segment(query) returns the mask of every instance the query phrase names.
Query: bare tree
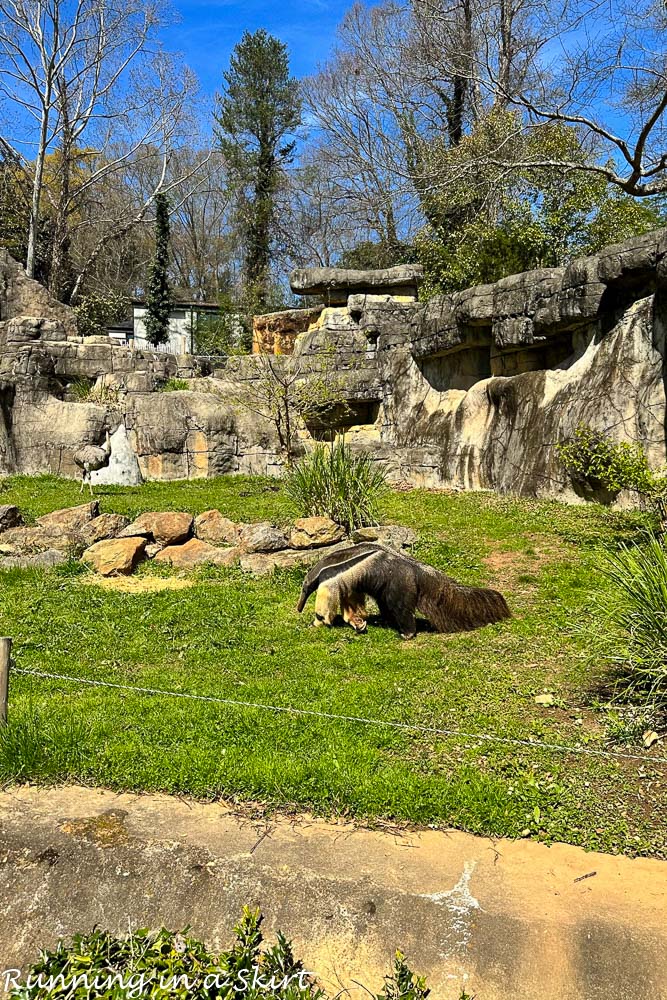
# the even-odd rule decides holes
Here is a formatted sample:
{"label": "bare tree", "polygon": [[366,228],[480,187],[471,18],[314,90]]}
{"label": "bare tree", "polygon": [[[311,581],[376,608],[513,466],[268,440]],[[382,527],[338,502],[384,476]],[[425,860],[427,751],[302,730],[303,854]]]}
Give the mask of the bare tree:
{"label": "bare tree", "polygon": [[[501,53],[493,45],[494,31],[482,31],[483,48],[479,62],[470,70],[469,81],[493,103],[519,110],[517,131],[488,153],[488,161],[501,166],[547,168],[563,172],[584,171],[597,174],[624,192],[639,198],[667,192],[667,8],[663,0],[606,0],[562,0],[557,5],[543,0],[531,6],[527,25],[530,31],[529,66],[525,66],[511,44]],[[546,154],[516,160],[507,154],[517,133],[532,133],[545,124],[559,123],[576,128],[585,155],[574,159]],[[439,0],[424,0],[424,18],[433,25],[447,24],[447,13]],[[498,27],[503,24],[502,11]]]}
{"label": "bare tree", "polygon": [[[160,161],[157,186],[124,218],[105,228],[67,290],[67,298],[76,298],[85,276],[110,239],[118,239],[144,218],[156,194],[164,189],[170,157],[178,142],[188,101],[194,89],[194,78],[169,56],[148,45],[164,18],[164,8],[153,0],[0,0],[0,95],[5,118],[36,137],[27,143],[35,155],[22,154],[20,136],[6,136],[5,141],[22,159],[33,180],[26,267],[29,274],[34,274],[37,233],[44,194],[44,170],[48,155],[57,153],[58,172],[56,191],[48,190],[54,222],[53,281],[61,286],[75,213],[84,205],[89,206],[94,191],[107,177],[143,155]],[[73,168],[83,149],[86,153],[86,167],[73,183]],[[77,221],[78,228],[100,219]]]}
{"label": "bare tree", "polygon": [[230,369],[226,376],[230,378],[230,383],[225,385],[224,397],[236,406],[250,411],[270,423],[276,431],[281,452],[287,465],[291,465],[297,454],[297,442],[300,425],[312,419],[320,424],[328,414],[333,422],[344,420],[344,415],[349,413],[344,378],[339,369],[335,351],[332,346],[325,346],[316,359],[298,355],[276,355],[261,353],[239,360],[237,369]]}
{"label": "bare tree", "polygon": [[[415,209],[414,192],[409,184],[405,148],[401,128],[406,77],[396,72],[396,63],[401,61],[402,49],[396,38],[404,31],[404,14],[392,5],[370,9],[356,3],[346,16],[339,31],[339,41],[329,62],[305,86],[305,98],[311,120],[315,123],[313,157],[332,181],[329,200],[346,228],[356,234],[356,240],[372,239],[388,244],[397,243],[398,233]],[[399,90],[396,84],[396,76],[401,76]]]}
{"label": "bare tree", "polygon": [[203,299],[215,299],[220,293],[228,292],[240,262],[238,247],[233,235],[233,217],[235,198],[233,184],[227,181],[226,163],[220,152],[183,148],[175,155],[172,167],[178,176],[191,175],[192,180],[184,189],[171,214],[172,237],[171,246],[176,280],[180,286],[191,290],[193,297]]}
{"label": "bare tree", "polygon": [[277,194],[276,231],[274,262],[284,273],[296,267],[310,266],[315,261],[321,266],[331,266],[342,252],[355,243],[366,228],[359,207],[351,204],[348,191],[336,165],[336,157],[329,156],[329,151],[321,145],[313,144],[305,149],[296,168],[289,173]]}
{"label": "bare tree", "polygon": [[442,224],[442,197],[433,198],[443,187],[442,152],[456,147],[494,103],[487,80],[490,73],[504,80],[507,94],[503,104],[522,86],[530,68],[534,47],[529,15],[533,0],[414,0],[406,5],[389,0],[372,8],[356,3],[340,25],[339,42],[332,59],[309,84],[307,91],[308,107],[317,126],[318,157],[335,164],[341,192],[338,208],[356,215],[361,229],[388,245],[409,237],[425,216],[434,225]]}

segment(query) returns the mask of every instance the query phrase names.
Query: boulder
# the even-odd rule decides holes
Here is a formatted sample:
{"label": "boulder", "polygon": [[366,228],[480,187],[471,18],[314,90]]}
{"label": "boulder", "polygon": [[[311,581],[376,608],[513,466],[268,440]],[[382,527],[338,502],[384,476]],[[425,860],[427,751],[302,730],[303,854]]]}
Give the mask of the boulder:
{"label": "boulder", "polygon": [[240,561],[241,569],[255,576],[264,576],[269,575],[277,569],[291,569],[297,567],[307,567],[316,563],[323,556],[320,550],[294,550],[288,549],[279,552],[271,553],[262,553],[242,554]]}
{"label": "boulder", "polygon": [[180,512],[148,512],[141,515],[120,533],[120,537],[142,536],[164,546],[178,545],[184,542],[191,536],[194,520],[191,514]]}
{"label": "boulder", "polygon": [[67,562],[68,557],[64,552],[54,549],[49,549],[42,552],[30,554],[19,554],[4,556],[0,556],[0,569],[18,568],[22,569],[45,568],[50,568]]}
{"label": "boulder", "polygon": [[19,508],[14,505],[0,505],[0,533],[17,526],[23,524],[23,520]]}
{"label": "boulder", "polygon": [[94,570],[103,576],[130,575],[139,561],[143,558],[146,546],[146,539],[142,537],[129,537],[99,541],[85,551],[83,555],[83,561],[92,566]]}
{"label": "boulder", "polygon": [[62,324],[58,321],[45,319],[41,316],[31,316],[23,315],[9,320],[7,324],[7,343],[23,343],[38,340],[42,340],[54,342],[66,340],[66,333]]}
{"label": "boulder", "polygon": [[99,515],[99,501],[94,500],[87,503],[73,507],[57,510],[36,519],[37,525],[52,530],[67,532],[78,532],[88,523]]}
{"label": "boulder", "polygon": [[100,541],[118,536],[129,523],[129,518],[119,514],[107,513],[98,516],[84,525],[80,532],[81,537],[87,548]]}
{"label": "boulder", "polygon": [[155,556],[155,562],[163,563],[179,569],[188,569],[207,564],[226,566],[233,566],[239,561],[239,550],[235,548],[219,548],[197,538],[193,538],[182,545],[175,545],[166,547]]}
{"label": "boulder", "polygon": [[355,543],[370,542],[376,542],[387,547],[398,550],[411,547],[418,539],[417,533],[411,528],[399,525],[364,526],[352,532],[352,538]]}
{"label": "boulder", "polygon": [[218,545],[225,544],[237,545],[239,541],[240,528],[237,524],[228,518],[223,516],[219,510],[214,509],[202,513],[195,518],[194,529],[196,537],[203,541]]}
{"label": "boulder", "polygon": [[240,530],[239,541],[241,549],[246,553],[263,553],[280,551],[288,547],[287,537],[283,531],[269,522],[260,522],[260,523],[244,525]]}
{"label": "boulder", "polygon": [[289,544],[292,549],[311,549],[333,544],[342,541],[345,536],[345,529],[328,517],[321,516],[296,519],[294,528],[290,535]]}
{"label": "boulder", "polygon": [[58,526],[35,526],[16,527],[3,533],[2,537],[3,543],[10,546],[22,554],[39,553],[54,549],[69,555],[78,555],[85,546],[79,532],[61,530]]}

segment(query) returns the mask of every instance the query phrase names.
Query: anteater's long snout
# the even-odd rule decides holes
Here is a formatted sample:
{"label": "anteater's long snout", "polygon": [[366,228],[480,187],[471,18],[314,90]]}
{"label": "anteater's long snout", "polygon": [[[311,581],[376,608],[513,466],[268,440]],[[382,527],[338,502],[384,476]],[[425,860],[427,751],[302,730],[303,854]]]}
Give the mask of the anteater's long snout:
{"label": "anteater's long snout", "polygon": [[296,609],[298,613],[302,612],[309,597],[312,591],[312,590],[305,585],[302,588],[299,600]]}

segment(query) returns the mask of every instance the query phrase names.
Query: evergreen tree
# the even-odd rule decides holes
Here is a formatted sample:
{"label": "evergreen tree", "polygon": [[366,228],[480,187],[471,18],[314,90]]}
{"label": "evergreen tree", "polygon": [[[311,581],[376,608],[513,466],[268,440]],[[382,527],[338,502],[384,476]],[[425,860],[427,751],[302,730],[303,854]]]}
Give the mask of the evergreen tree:
{"label": "evergreen tree", "polygon": [[170,227],[169,220],[169,203],[166,195],[158,194],[155,199],[156,209],[155,242],[155,251],[149,272],[146,290],[146,301],[147,311],[145,319],[146,338],[154,347],[166,343],[169,338],[168,328],[170,315],[172,308],[172,298],[168,275]]}
{"label": "evergreen tree", "polygon": [[255,33],[246,32],[231,54],[229,69],[223,75],[224,89],[217,99],[217,136],[222,150],[240,188],[240,220],[244,243],[244,273],[246,298],[254,310],[261,311],[268,301],[270,278],[270,254],[275,221],[276,195],[284,167],[291,162],[296,143],[288,139],[300,124],[301,110],[298,82],[290,77],[287,47],[261,28]]}

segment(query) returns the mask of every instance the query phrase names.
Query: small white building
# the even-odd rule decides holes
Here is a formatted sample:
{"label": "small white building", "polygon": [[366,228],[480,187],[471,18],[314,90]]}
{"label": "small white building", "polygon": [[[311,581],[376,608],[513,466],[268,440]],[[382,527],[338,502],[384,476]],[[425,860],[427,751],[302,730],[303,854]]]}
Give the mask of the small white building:
{"label": "small white building", "polygon": [[191,354],[195,352],[196,331],[199,318],[204,315],[215,315],[219,313],[219,305],[215,303],[188,301],[179,300],[174,302],[169,318],[169,338],[167,342],[156,347],[147,342],[145,328],[146,305],[144,299],[132,299],[132,319],[116,324],[108,329],[109,336],[116,343],[139,350],[154,351],[177,354]]}

